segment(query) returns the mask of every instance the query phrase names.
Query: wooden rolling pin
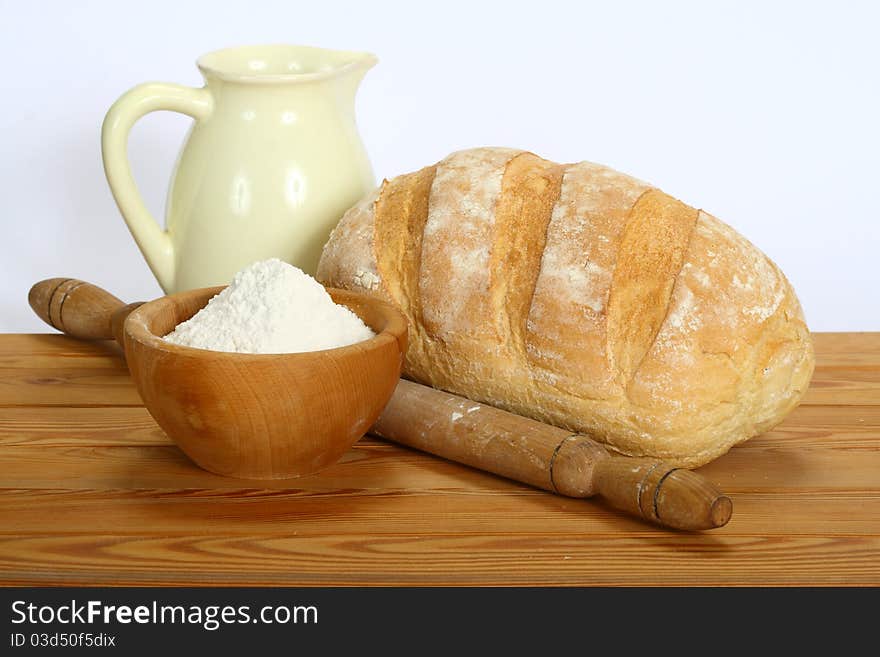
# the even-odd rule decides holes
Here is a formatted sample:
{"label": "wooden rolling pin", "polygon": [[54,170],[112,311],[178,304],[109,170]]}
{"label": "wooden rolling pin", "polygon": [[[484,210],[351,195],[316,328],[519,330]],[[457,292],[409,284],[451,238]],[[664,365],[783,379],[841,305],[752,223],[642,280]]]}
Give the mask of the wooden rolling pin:
{"label": "wooden rolling pin", "polygon": [[[575,499],[599,495],[616,507],[660,525],[687,530],[710,529],[726,525],[732,513],[732,501],[698,473],[670,466],[656,459],[612,456],[602,445],[588,437],[425,386],[401,378],[394,395],[370,432],[386,439]],[[57,278],[35,284],[29,294],[29,303],[39,317],[58,330],[82,339],[120,339],[123,320],[139,303],[127,305],[101,288],[78,280]]]}
{"label": "wooden rolling pin", "polygon": [[732,502],[702,476],[690,470],[675,468],[657,459],[613,456],[599,443],[588,437],[406,380],[401,378],[394,394],[370,432],[386,439],[569,497],[582,498],[599,495],[616,507],[660,525],[689,530],[710,529],[726,525],[732,513]]}

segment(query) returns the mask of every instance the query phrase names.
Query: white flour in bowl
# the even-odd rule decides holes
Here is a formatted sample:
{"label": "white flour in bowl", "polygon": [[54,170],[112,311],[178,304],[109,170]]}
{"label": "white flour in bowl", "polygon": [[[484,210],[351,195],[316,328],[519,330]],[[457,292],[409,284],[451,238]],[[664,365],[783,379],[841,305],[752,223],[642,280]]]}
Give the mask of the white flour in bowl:
{"label": "white flour in bowl", "polygon": [[334,302],[321,284],[298,268],[276,258],[257,262],[238,272],[229,286],[209,301],[207,305],[190,319],[180,324],[164,338],[174,344],[218,351],[248,353],[276,353],[306,352],[345,346],[374,337],[375,333],[354,313],[347,308]]}

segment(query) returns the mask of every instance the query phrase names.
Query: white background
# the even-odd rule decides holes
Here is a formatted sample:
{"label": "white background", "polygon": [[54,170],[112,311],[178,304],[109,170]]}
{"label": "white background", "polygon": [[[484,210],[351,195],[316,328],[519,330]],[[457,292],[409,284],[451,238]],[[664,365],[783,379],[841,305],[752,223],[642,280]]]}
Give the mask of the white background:
{"label": "white background", "polygon": [[[0,47],[2,54],[0,133],[0,227],[0,332],[45,331],[25,302],[30,284],[59,274],[94,281],[128,302],[162,294],[116,210],[103,176],[98,132],[105,112],[119,95],[139,82],[158,80],[201,85],[194,61],[203,52],[232,45],[283,42],[373,51],[381,61],[366,77],[358,97],[358,119],[377,177],[390,177],[434,162],[456,149],[481,145],[518,146],[557,161],[594,160],[639,177],[733,225],[777,262],[795,286],[813,330],[880,330],[880,234],[877,179],[880,172],[880,3],[650,2],[411,2],[261,1],[31,2],[0,0]],[[148,116],[133,130],[130,146],[133,168],[149,207],[161,218],[171,168],[189,121],[184,116],[162,113]]]}

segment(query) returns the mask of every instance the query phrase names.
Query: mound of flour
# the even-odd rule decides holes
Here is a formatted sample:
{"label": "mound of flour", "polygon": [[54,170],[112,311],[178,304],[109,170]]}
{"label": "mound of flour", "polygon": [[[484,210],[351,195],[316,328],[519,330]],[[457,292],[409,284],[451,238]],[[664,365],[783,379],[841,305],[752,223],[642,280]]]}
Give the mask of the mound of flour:
{"label": "mound of flour", "polygon": [[313,351],[343,346],[369,339],[375,334],[360,318],[346,307],[336,304],[316,280],[299,269],[277,258],[254,263],[237,273],[229,286],[210,300],[208,304],[190,319],[178,325],[165,339],[175,344],[218,351],[249,353],[284,353]]}

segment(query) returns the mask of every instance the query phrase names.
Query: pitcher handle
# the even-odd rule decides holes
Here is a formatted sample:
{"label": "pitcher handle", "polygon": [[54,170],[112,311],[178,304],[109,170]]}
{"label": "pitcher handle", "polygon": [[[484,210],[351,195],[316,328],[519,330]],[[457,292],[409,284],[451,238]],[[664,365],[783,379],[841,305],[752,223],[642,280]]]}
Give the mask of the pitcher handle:
{"label": "pitcher handle", "polygon": [[102,130],[102,154],[106,178],[117,205],[129,229],[157,280],[166,293],[170,292],[175,278],[174,248],[167,230],[163,230],[145,206],[133,177],[127,155],[128,136],[135,122],[148,113],[160,110],[176,111],[190,116],[196,120],[204,120],[211,114],[213,102],[210,92],[205,88],[195,88],[169,83],[147,83],[136,86],[121,96],[110,108],[104,120]]}

